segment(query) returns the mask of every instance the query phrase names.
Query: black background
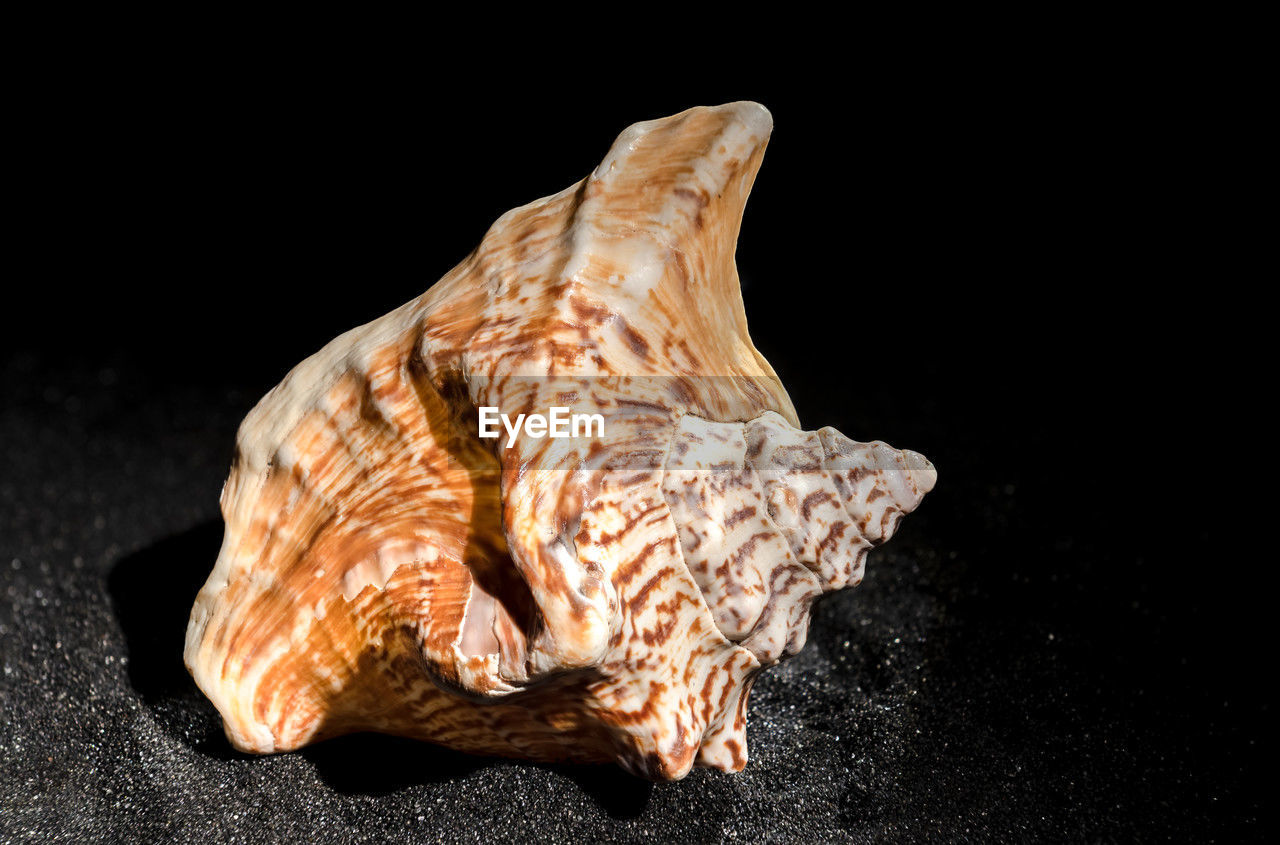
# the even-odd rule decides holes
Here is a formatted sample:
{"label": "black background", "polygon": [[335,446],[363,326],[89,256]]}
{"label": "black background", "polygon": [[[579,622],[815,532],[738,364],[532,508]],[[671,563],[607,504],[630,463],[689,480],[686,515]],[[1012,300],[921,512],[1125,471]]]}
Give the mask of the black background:
{"label": "black background", "polygon": [[[1262,472],[1250,448],[1249,373],[1264,343],[1235,284],[1248,274],[1237,247],[1253,230],[1221,189],[1236,178],[1228,106],[1194,50],[1141,55],[1114,46],[1032,43],[967,49],[886,48],[707,57],[667,75],[605,71],[635,60],[607,50],[528,53],[526,63],[481,75],[482,48],[457,65],[427,68],[414,49],[351,53],[317,46],[287,51],[184,44],[104,52],[64,66],[45,65],[23,97],[20,221],[4,319],[4,647],[5,791],[16,797],[2,824],[17,836],[73,830],[144,836],[212,831],[288,836],[527,836],[715,839],[730,836],[1142,839],[1258,835],[1263,702],[1257,678],[1270,670],[1263,557],[1247,548],[1249,485]],[[753,338],[789,387],[803,423],[923,451],[939,467],[939,486],[870,568],[885,574],[831,604],[875,619],[837,693],[816,701],[804,675],[828,666],[808,663],[757,690],[748,774],[697,773],[682,784],[653,788],[617,774],[466,760],[386,739],[341,740],[294,763],[253,762],[231,752],[180,665],[182,625],[217,548],[216,498],[238,420],[289,368],[339,333],[413,298],[470,251],[499,213],[582,179],[629,123],[732,99],[757,99],[772,110],[776,128],[745,217],[737,256]],[[811,651],[834,654],[843,636],[839,611],[818,612]],[[47,662],[51,639],[97,666],[96,674]],[[169,751],[117,730],[145,716]],[[837,735],[846,743],[805,755],[807,731]],[[883,670],[910,633],[912,671]],[[467,809],[420,821],[437,797]],[[876,721],[877,692],[907,715]],[[797,704],[815,718],[799,726],[784,718]],[[210,801],[176,797],[175,778]]]}

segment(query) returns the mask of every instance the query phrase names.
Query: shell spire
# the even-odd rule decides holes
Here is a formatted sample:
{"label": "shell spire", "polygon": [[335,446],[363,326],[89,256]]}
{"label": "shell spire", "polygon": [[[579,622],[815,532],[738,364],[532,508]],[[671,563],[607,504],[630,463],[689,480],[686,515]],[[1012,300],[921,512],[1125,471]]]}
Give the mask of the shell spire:
{"label": "shell spire", "polygon": [[[472,254],[418,299],[340,337],[294,369],[245,419],[221,503],[227,531],[215,568],[193,607],[184,656],[193,676],[221,713],[232,744],[253,752],[283,751],[348,731],[373,730],[416,737],[467,751],[543,760],[614,761],[647,778],[681,778],[695,763],[735,771],[746,765],[745,697],[758,670],[796,652],[805,642],[810,602],[823,592],[859,583],[868,549],[884,541],[935,482],[934,468],[918,454],[848,440],[833,429],[804,433],[778,376],[750,342],[734,258],[741,216],[773,124],[763,105],[733,103],[633,125],[620,136],[598,167],[574,187],[502,215]],[[559,410],[588,420],[587,432],[559,438],[520,423]],[[483,437],[483,413],[496,413],[509,429],[494,439]]]}

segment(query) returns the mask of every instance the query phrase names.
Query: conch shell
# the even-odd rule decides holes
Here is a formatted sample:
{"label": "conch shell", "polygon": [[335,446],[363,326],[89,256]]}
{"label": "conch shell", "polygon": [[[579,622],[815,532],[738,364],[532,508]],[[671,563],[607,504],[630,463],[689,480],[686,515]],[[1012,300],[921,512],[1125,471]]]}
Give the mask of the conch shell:
{"label": "conch shell", "polygon": [[[933,467],[919,455],[847,439],[831,428],[805,433],[776,374],[749,340],[734,256],[740,219],[773,123],[765,107],[742,101],[636,124],[625,131],[590,177],[557,194],[503,214],[472,254],[418,299],[338,338],[296,368],[245,417],[221,503],[227,529],[217,562],[193,609],[186,638],[185,663],[220,713],[235,747],[258,753],[285,751],[352,730],[390,732],[472,752],[550,761],[613,761],[649,779],[680,779],[696,764],[738,772],[746,763],[745,703],[756,673],[803,647],[814,597],[861,581],[866,550],[888,538],[936,481]],[[567,438],[478,436],[478,409],[495,408],[510,419],[558,407],[602,415],[604,433]]]}

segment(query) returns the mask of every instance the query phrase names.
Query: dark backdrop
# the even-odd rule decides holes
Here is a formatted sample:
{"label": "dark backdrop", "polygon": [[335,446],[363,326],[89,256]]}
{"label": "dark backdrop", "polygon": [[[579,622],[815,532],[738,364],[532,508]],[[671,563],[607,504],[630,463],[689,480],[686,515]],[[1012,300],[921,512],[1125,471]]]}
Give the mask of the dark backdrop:
{"label": "dark backdrop", "polygon": [[[542,64],[464,87],[465,69],[426,69],[404,54],[240,60],[215,50],[124,53],[45,75],[52,97],[29,95],[18,246],[4,318],[3,645],[5,826],[17,834],[74,830],[146,836],[207,830],[289,836],[532,835],[709,838],[739,834],[975,838],[1197,838],[1230,830],[1257,835],[1257,795],[1266,607],[1252,550],[1227,547],[1253,475],[1233,376],[1260,347],[1224,284],[1236,272],[1230,238],[1211,212],[1214,176],[1230,165],[1195,142],[1218,106],[1174,56],[1155,77],[1143,63],[1059,53],[1049,62],[1026,50],[840,57],[802,65],[764,51],[753,67],[667,79],[561,72]],[[808,661],[757,688],[749,772],[735,777],[699,772],[680,785],[652,788],[611,773],[472,761],[389,740],[343,740],[279,763],[234,755],[179,664],[185,613],[217,550],[216,499],[239,417],[294,364],[340,333],[413,298],[469,252],[499,213],[580,180],[626,125],[694,106],[748,98],[770,107],[776,128],[743,223],[738,259],[753,338],[789,387],[804,424],[920,450],[939,466],[940,485],[871,567],[866,586],[819,609]],[[872,621],[849,640],[851,617]]]}

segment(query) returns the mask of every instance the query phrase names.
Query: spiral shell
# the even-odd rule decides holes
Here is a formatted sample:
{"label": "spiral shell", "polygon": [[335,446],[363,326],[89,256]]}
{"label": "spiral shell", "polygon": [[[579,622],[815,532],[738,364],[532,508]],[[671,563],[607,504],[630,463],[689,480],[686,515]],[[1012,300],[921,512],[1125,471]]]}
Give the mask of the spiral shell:
{"label": "spiral shell", "polygon": [[[764,107],[744,101],[637,124],[624,131],[593,174],[563,192],[506,213],[473,253],[423,295],[373,322],[344,334],[297,367],[245,417],[221,503],[227,529],[217,562],[192,611],[184,658],[194,678],[220,712],[232,744],[251,753],[281,752],[353,730],[396,733],[471,752],[550,761],[613,761],[650,779],[679,779],[696,763],[734,772],[746,765],[745,697],[757,672],[803,647],[814,597],[861,581],[867,550],[887,539],[935,482],[934,468],[918,454],[848,440],[833,429],[803,432],[782,384],[749,339],[733,254],[742,212],[773,123]],[[478,410],[491,407],[513,419],[555,407],[601,416],[604,431],[576,437],[478,437]]]}

